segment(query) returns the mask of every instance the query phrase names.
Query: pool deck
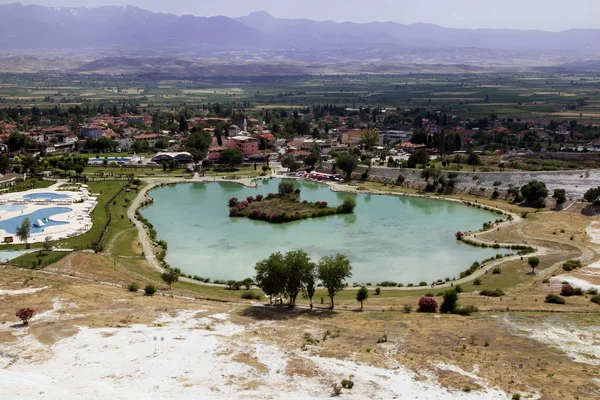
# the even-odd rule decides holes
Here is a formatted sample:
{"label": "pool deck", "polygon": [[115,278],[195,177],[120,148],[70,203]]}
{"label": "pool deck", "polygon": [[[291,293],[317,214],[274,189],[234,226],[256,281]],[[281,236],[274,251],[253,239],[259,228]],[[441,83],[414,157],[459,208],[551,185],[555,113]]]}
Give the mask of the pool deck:
{"label": "pool deck", "polygon": [[[0,205],[15,205],[27,207],[23,210],[11,211],[4,211],[0,213],[0,221],[5,221],[13,218],[31,214],[37,211],[52,208],[70,208],[71,212],[58,214],[50,217],[52,221],[63,222],[67,224],[45,227],[43,232],[31,233],[28,243],[42,243],[47,236],[53,241],[78,236],[90,230],[92,226],[90,214],[97,204],[96,200],[84,187],[79,191],[58,191],[59,187],[66,182],[60,181],[47,188],[7,194],[0,196]],[[24,196],[39,193],[52,193],[69,195],[71,199],[56,199],[52,201],[46,201],[38,199],[27,200]],[[4,242],[4,237],[13,237],[13,244],[23,244],[16,235],[0,229],[0,241]],[[36,222],[32,220],[32,224]]]}

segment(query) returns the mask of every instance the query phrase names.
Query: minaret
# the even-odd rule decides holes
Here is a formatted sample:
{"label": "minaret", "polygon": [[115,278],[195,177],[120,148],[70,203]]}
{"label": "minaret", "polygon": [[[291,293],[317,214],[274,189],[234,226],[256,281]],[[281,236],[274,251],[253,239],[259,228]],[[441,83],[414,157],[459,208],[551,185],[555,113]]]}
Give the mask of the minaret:
{"label": "minaret", "polygon": [[246,117],[244,117],[243,130],[245,132],[247,132],[247,121]]}

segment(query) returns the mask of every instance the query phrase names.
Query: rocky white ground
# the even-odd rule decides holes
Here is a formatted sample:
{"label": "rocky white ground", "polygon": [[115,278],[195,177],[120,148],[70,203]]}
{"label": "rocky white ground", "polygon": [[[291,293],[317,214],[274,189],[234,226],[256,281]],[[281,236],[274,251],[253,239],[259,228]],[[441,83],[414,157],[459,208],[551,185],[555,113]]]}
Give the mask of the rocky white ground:
{"label": "rocky white ground", "polygon": [[[352,361],[321,357],[308,351],[282,349],[253,334],[252,330],[271,321],[255,322],[256,326],[244,326],[233,323],[227,313],[212,314],[202,310],[181,312],[175,316],[161,315],[153,325],[136,325],[125,328],[80,328],[79,332],[48,347],[39,342],[25,329],[21,328],[18,343],[0,344],[0,399],[40,398],[45,399],[134,399],[138,398],[151,399],[327,399],[331,397],[331,384],[353,374],[355,383],[354,390],[344,390],[343,398],[360,399],[507,399],[509,394],[489,386],[473,372],[468,373],[455,366],[444,365],[430,366],[454,371],[474,378],[484,388],[475,392],[450,391],[439,385],[431,372],[419,375],[399,365],[382,368],[358,364]],[[54,320],[68,312],[76,312],[76,305],[55,299],[54,309],[36,317],[36,323]],[[312,377],[287,375],[286,368],[291,357],[302,359],[318,372]],[[250,354],[262,368],[257,368],[249,363],[235,361],[239,354]],[[0,329],[20,329],[1,325]]]}

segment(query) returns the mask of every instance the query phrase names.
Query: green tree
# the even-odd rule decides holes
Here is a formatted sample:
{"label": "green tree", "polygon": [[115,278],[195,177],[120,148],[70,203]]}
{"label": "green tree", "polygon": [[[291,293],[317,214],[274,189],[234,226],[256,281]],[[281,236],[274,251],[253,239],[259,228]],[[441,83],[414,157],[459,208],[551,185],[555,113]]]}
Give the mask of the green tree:
{"label": "green tree", "polygon": [[230,168],[234,168],[242,164],[244,160],[244,154],[240,150],[236,149],[226,149],[221,152],[219,159],[220,164]]}
{"label": "green tree", "polygon": [[473,171],[477,170],[476,169],[476,166],[481,165],[481,161],[479,155],[476,153],[472,151],[470,151],[468,155],[467,162],[467,164],[473,167]]}
{"label": "green tree", "polygon": [[334,310],[334,297],[338,292],[343,290],[346,286],[345,279],[352,277],[352,267],[347,257],[341,254],[338,254],[332,257],[323,257],[318,264],[318,276],[321,281],[328,292],[331,302],[330,308]]}
{"label": "green tree", "polygon": [[313,267],[312,273],[307,274],[306,279],[304,292],[303,293],[304,297],[308,299],[310,303],[310,308],[312,309],[313,308],[313,304],[312,300],[314,296],[316,289],[316,271]]}
{"label": "green tree", "polygon": [[199,150],[203,152],[206,152],[210,146],[212,142],[212,138],[209,132],[202,130],[193,133],[189,136],[186,142],[186,147],[190,149],[194,149]]}
{"label": "green tree", "polygon": [[308,156],[306,156],[304,160],[305,164],[309,166],[314,168],[314,167],[320,159],[320,154],[318,149],[314,148],[313,148]]}
{"label": "green tree", "polygon": [[180,115],[179,124],[179,132],[184,132],[188,131],[188,125],[187,120],[184,114],[182,114]]}
{"label": "green tree", "polygon": [[373,129],[368,129],[364,130],[361,136],[360,142],[364,145],[367,150],[369,150],[378,144],[380,139],[380,133],[379,129],[375,128]]}
{"label": "green tree", "polygon": [[28,216],[22,222],[21,224],[17,226],[16,230],[16,234],[18,238],[26,244],[26,248],[29,248],[29,245],[28,240],[30,235],[31,229],[31,222]]}
{"label": "green tree", "polygon": [[295,156],[291,154],[287,154],[282,160],[281,163],[282,167],[287,168],[292,172],[296,172],[300,167],[300,165],[296,160]]}
{"label": "green tree", "polygon": [[352,172],[357,168],[358,164],[358,160],[355,156],[348,154],[342,154],[336,158],[336,167],[341,169],[345,173],[348,180],[350,180]]}
{"label": "green tree", "polygon": [[6,174],[7,170],[8,171],[10,164],[9,158],[4,154],[0,155],[0,173],[2,174]]}
{"label": "green tree", "polygon": [[532,269],[532,273],[535,274],[535,268],[539,265],[540,261],[539,258],[535,257],[531,257],[528,259],[528,263],[529,265]]}
{"label": "green tree", "polygon": [[545,200],[548,195],[548,190],[544,182],[538,181],[532,181],[527,184],[521,187],[521,193],[524,199],[530,204],[540,207],[544,207]]}
{"label": "green tree", "polygon": [[598,188],[590,188],[584,195],[584,199],[588,202],[596,204],[600,204],[600,187],[596,187]]}
{"label": "green tree", "polygon": [[408,160],[408,167],[411,168],[415,168],[419,165],[423,166],[424,167],[428,164],[430,160],[429,155],[425,149],[416,149],[410,156]]}
{"label": "green tree", "polygon": [[443,297],[443,301],[440,307],[440,312],[447,313],[454,313],[458,305],[458,292],[453,289],[452,290],[448,290],[444,292]]}
{"label": "green tree", "polygon": [[174,270],[168,270],[161,274],[161,277],[164,282],[169,285],[169,289],[171,290],[172,288],[172,284],[178,281],[179,279],[179,273]]}
{"label": "green tree", "polygon": [[279,252],[277,252],[272,254],[267,258],[256,263],[255,267],[256,275],[254,279],[256,284],[265,294],[271,298],[281,295],[285,289],[285,263],[284,256]]}
{"label": "green tree", "polygon": [[285,276],[284,293],[289,298],[289,308],[295,307],[296,298],[300,292],[306,290],[306,284],[310,276],[314,276],[315,265],[311,260],[308,254],[302,250],[294,250],[286,253],[284,257],[284,272]]}
{"label": "green tree", "polygon": [[553,198],[555,198],[557,203],[558,204],[562,204],[566,202],[566,193],[565,189],[555,189],[553,194]]}
{"label": "green tree", "polygon": [[368,289],[364,286],[362,286],[357,292],[356,296],[356,300],[360,302],[361,306],[361,310],[363,310],[364,300],[365,302],[368,298]]}

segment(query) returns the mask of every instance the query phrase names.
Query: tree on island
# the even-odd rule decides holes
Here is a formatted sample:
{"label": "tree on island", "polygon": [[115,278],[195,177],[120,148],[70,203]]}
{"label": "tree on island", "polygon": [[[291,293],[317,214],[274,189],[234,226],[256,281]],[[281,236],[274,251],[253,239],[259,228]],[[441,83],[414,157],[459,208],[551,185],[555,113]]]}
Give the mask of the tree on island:
{"label": "tree on island", "polygon": [[25,243],[27,249],[29,249],[29,245],[28,240],[30,236],[31,228],[31,222],[28,216],[22,222],[21,224],[17,226],[16,233],[17,237],[22,241]]}
{"label": "tree on island", "polygon": [[528,263],[529,265],[532,269],[532,274],[535,274],[535,268],[539,265],[540,261],[539,258],[535,257],[532,257],[528,259]]}
{"label": "tree on island", "polygon": [[161,277],[164,282],[169,285],[169,290],[173,289],[172,288],[172,284],[178,281],[179,279],[179,274],[177,271],[173,270],[169,270],[160,275],[162,276]]}
{"label": "tree on island", "polygon": [[300,168],[300,164],[296,161],[296,159],[292,154],[288,154],[282,159],[281,163],[282,167],[287,168],[291,171],[289,172],[295,172]]}
{"label": "tree on island", "polygon": [[356,296],[356,300],[360,302],[361,306],[361,308],[359,309],[363,310],[364,300],[365,302],[368,298],[368,289],[364,286],[362,286],[357,292]]}
{"label": "tree on island", "polygon": [[220,165],[228,167],[232,169],[242,164],[244,160],[244,154],[240,150],[236,149],[226,149],[221,152],[219,159]]}
{"label": "tree on island", "polygon": [[348,214],[353,212],[356,206],[356,202],[355,198],[349,195],[344,199],[343,205],[342,203],[341,207],[343,213],[348,213]]}
{"label": "tree on island", "polygon": [[347,180],[350,180],[352,172],[357,168],[358,164],[358,160],[356,157],[349,154],[343,154],[336,158],[336,167],[339,168],[346,174]]}
{"label": "tree on island", "polygon": [[283,195],[288,195],[295,191],[295,186],[293,182],[289,181],[282,181],[278,186],[278,192]]}
{"label": "tree on island", "polygon": [[318,264],[318,277],[326,288],[331,301],[330,309],[334,309],[334,297],[338,292],[343,290],[346,286],[345,279],[352,277],[352,267],[346,255],[338,254],[333,257],[323,257]]}

